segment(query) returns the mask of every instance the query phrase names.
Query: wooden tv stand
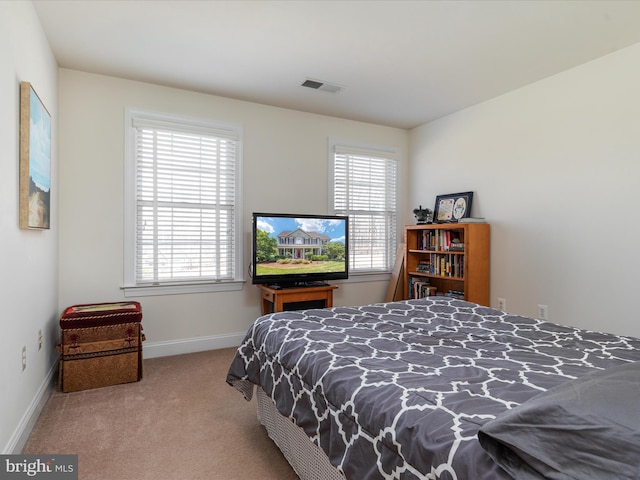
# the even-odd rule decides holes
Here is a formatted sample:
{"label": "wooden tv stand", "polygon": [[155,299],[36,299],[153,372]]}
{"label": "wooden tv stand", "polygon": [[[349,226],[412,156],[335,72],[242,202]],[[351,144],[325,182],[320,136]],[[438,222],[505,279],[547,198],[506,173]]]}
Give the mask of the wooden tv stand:
{"label": "wooden tv stand", "polygon": [[[257,285],[261,291],[261,296],[262,314],[265,315],[269,313],[286,311],[287,307],[286,304],[301,304],[299,305],[289,305],[289,309],[298,309],[291,306],[305,308],[318,308],[311,302],[321,304],[320,308],[333,307],[333,291],[339,287],[332,285],[326,285],[286,288],[275,288],[265,285]],[[309,307],[304,307],[305,302],[309,302]]]}

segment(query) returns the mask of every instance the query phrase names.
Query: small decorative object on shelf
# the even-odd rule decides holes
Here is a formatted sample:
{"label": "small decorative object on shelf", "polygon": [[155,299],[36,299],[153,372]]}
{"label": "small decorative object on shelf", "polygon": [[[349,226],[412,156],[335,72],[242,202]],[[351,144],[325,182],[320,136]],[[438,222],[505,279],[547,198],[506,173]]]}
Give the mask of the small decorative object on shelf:
{"label": "small decorative object on shelf", "polygon": [[459,241],[452,241],[450,244],[449,250],[452,251],[464,251],[464,243]]}
{"label": "small decorative object on shelf", "polygon": [[418,224],[431,224],[433,220],[433,212],[429,209],[423,209],[420,204],[419,208],[414,209],[413,212]]}

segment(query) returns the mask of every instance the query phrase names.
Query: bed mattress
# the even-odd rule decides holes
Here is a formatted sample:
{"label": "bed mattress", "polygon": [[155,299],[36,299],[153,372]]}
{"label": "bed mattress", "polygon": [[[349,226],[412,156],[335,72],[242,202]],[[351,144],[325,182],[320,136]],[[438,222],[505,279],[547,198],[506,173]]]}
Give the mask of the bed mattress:
{"label": "bed mattress", "polygon": [[326,453],[331,463],[348,479],[512,479],[479,444],[478,433],[483,426],[547,390],[593,372],[640,360],[640,340],[574,328],[510,314],[468,302],[444,297],[431,297],[426,299],[362,306],[275,313],[258,318],[249,330],[229,369],[227,381],[250,399],[253,385],[259,385],[273,401],[278,411],[304,430],[307,436]]}

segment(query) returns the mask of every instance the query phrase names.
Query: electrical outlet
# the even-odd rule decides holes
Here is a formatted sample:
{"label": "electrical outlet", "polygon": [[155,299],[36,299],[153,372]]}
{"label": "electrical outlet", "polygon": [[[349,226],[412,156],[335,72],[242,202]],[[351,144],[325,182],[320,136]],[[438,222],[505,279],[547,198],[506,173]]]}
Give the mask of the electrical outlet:
{"label": "electrical outlet", "polygon": [[504,298],[498,297],[497,300],[497,309],[502,311],[506,311],[506,299]]}
{"label": "electrical outlet", "polygon": [[548,314],[548,306],[546,305],[539,304],[538,307],[538,318],[541,320],[547,320],[549,319]]}
{"label": "electrical outlet", "polygon": [[23,346],[21,352],[22,370],[23,372],[26,368],[26,346]]}
{"label": "electrical outlet", "polygon": [[42,330],[39,330],[38,333],[38,350],[42,350],[41,349],[43,345],[43,342],[44,338],[43,337]]}

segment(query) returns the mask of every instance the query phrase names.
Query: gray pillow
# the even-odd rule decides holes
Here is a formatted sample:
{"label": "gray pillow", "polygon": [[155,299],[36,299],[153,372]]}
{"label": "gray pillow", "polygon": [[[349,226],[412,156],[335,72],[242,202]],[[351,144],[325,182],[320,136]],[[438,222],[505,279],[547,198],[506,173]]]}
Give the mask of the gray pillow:
{"label": "gray pillow", "polygon": [[566,382],[535,397],[495,419],[488,422],[479,430],[478,437],[481,445],[494,460],[508,473],[518,480],[539,479],[640,479],[640,362],[634,362],[591,373],[576,380]]}

